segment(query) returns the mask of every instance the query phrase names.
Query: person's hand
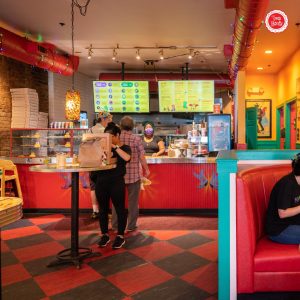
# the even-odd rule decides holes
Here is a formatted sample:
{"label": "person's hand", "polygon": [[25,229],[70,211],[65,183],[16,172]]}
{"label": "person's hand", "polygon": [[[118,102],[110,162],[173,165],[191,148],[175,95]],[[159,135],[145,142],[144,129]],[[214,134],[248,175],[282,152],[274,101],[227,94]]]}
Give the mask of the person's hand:
{"label": "person's hand", "polygon": [[150,175],[150,171],[151,170],[148,169],[144,170],[144,177],[146,177],[146,178]]}
{"label": "person's hand", "polygon": [[159,155],[157,153],[153,153],[152,156],[153,157],[157,157]]}

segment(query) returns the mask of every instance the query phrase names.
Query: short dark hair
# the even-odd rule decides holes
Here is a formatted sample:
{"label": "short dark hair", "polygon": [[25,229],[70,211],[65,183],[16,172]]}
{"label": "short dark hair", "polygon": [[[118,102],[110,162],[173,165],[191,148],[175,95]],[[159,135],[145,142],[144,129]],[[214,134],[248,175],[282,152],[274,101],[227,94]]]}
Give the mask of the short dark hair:
{"label": "short dark hair", "polygon": [[125,116],[121,119],[120,124],[121,130],[129,131],[133,130],[134,126],[134,122],[133,118],[132,118],[129,116]]}
{"label": "short dark hair", "polygon": [[292,160],[292,166],[293,172],[295,176],[300,176],[300,153],[299,153],[297,154],[296,154],[294,158]]}
{"label": "short dark hair", "polygon": [[115,136],[118,134],[120,135],[121,134],[121,130],[119,126],[118,126],[113,122],[112,122],[108,123],[108,124],[104,131],[105,133],[109,133]]}

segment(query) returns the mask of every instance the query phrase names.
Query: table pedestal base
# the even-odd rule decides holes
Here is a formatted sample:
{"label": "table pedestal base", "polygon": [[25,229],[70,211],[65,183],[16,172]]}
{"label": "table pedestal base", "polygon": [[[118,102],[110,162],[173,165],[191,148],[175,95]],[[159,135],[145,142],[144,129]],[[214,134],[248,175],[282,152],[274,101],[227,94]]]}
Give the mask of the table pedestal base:
{"label": "table pedestal base", "polygon": [[78,250],[77,254],[72,254],[72,252],[71,248],[68,248],[59,252],[56,256],[56,260],[51,262],[47,265],[47,267],[51,267],[60,265],[65,264],[72,264],[76,266],[79,270],[81,267],[81,262],[86,258],[102,256],[101,255],[100,253],[92,252],[92,250],[93,249],[80,247]]}

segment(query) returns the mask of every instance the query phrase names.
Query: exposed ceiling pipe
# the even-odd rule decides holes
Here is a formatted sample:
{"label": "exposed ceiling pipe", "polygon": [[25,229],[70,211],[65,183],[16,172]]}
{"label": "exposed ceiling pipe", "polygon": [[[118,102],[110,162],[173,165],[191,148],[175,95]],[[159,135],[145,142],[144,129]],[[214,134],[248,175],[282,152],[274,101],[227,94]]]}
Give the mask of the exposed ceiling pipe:
{"label": "exposed ceiling pipe", "polygon": [[[234,81],[236,77],[239,70],[244,70],[247,65],[250,56],[251,56],[254,45],[255,45],[257,33],[261,26],[269,4],[269,0],[240,0],[237,4],[234,28],[233,43],[233,54],[230,62],[229,63],[229,74],[230,78]],[[228,0],[224,2],[226,8],[226,2],[233,2]]]}
{"label": "exposed ceiling pipe", "polygon": [[38,43],[27,39],[0,27],[0,54],[14,59],[52,72],[57,73],[68,76],[72,74],[77,71],[79,64],[79,57],[66,54],[66,55],[61,54],[57,53],[57,49],[54,45],[47,43]]}

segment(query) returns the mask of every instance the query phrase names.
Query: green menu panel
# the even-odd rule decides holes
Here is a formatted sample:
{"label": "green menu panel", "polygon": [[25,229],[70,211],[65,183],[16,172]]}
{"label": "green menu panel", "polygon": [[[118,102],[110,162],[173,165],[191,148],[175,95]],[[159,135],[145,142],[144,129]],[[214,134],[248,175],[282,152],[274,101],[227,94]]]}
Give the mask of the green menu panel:
{"label": "green menu panel", "polygon": [[145,113],[149,112],[149,87],[147,81],[93,81],[94,102],[95,112],[103,111],[127,113]]}
{"label": "green menu panel", "polygon": [[159,81],[159,111],[162,112],[213,112],[214,98],[214,81],[210,80],[195,80],[187,81],[181,80],[183,81]]}

